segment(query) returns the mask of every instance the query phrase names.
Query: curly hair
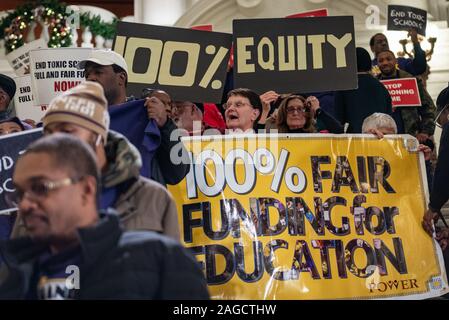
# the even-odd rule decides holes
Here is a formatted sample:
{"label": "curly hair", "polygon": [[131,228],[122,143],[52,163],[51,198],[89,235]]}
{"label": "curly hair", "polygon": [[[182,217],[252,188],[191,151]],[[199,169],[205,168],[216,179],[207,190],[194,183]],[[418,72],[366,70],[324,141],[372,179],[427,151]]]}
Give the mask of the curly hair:
{"label": "curly hair", "polygon": [[[283,99],[280,105],[278,112],[276,123],[277,127],[279,133],[287,133],[291,131],[287,124],[287,108],[288,104],[291,100],[298,99],[303,102],[304,106],[306,100],[303,96],[297,95],[290,95]],[[306,119],[305,126],[301,129],[306,133],[315,133],[316,131],[314,124],[314,120],[310,111],[307,111],[304,115]]]}

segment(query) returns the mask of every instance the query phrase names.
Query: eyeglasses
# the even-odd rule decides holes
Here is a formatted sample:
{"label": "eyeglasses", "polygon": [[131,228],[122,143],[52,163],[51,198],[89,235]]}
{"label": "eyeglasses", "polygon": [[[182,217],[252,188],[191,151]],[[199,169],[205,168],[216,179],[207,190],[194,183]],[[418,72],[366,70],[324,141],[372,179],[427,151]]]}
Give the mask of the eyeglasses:
{"label": "eyeglasses", "polygon": [[229,103],[229,102],[224,104],[223,107],[226,110],[233,106],[238,109],[244,107],[242,106],[248,105],[252,107],[254,107],[250,104],[242,101],[238,101],[234,103]]}
{"label": "eyeglasses", "polygon": [[37,201],[47,197],[50,192],[60,188],[78,183],[83,178],[69,178],[69,177],[61,180],[53,181],[36,180],[31,182],[28,188],[26,191],[16,187],[15,191],[10,193],[6,194],[5,198],[8,204],[14,207],[17,207],[26,195],[30,200]]}
{"label": "eyeglasses", "polygon": [[440,128],[442,128],[442,124],[439,121],[440,116],[442,115],[445,110],[449,107],[449,104],[442,108],[442,109],[438,114],[435,119],[435,125]]}
{"label": "eyeglasses", "polygon": [[307,108],[306,107],[298,108],[293,107],[289,107],[286,109],[288,114],[293,114],[297,112],[297,113],[302,114],[300,113],[305,113],[309,112]]}

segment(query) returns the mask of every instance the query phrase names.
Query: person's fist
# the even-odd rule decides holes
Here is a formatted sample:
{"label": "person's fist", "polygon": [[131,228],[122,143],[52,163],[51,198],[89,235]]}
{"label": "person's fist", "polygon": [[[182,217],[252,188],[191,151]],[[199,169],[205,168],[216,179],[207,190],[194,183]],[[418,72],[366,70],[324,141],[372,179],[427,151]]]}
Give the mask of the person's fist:
{"label": "person's fist", "polygon": [[446,228],[437,233],[435,238],[439,243],[443,251],[445,250],[448,244],[449,236],[449,229]]}
{"label": "person's fist", "polygon": [[413,44],[417,44],[419,43],[417,30],[413,28],[411,28],[408,32],[408,36],[410,36]]}
{"label": "person's fist", "polygon": [[435,221],[438,217],[438,214],[429,209],[424,213],[422,224],[422,225],[425,231],[431,236],[433,235],[434,230],[434,226],[433,226]]}
{"label": "person's fist", "polygon": [[306,100],[306,106],[309,106],[312,113],[315,115],[316,111],[320,108],[320,103],[318,99],[314,96],[309,96]]}
{"label": "person's fist", "polygon": [[168,116],[166,108],[164,104],[161,100],[156,97],[149,97],[151,98],[146,98],[145,105],[149,119],[154,119],[156,122],[159,128],[160,128],[165,125],[165,124],[167,120]]}
{"label": "person's fist", "polygon": [[276,101],[279,97],[279,93],[278,95],[275,91],[268,91],[259,96],[262,103],[263,111],[269,112],[271,107],[270,105],[271,103]]}
{"label": "person's fist", "polygon": [[418,151],[423,152],[424,158],[426,161],[429,160],[430,160],[432,152],[431,148],[425,145],[421,144],[418,147]]}

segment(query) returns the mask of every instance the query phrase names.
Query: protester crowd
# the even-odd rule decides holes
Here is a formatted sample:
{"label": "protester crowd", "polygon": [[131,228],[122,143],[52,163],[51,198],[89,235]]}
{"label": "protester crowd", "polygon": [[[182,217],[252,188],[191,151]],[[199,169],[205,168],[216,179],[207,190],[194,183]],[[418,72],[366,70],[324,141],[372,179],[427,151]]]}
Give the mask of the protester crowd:
{"label": "protester crowd", "polygon": [[[173,132],[179,128],[187,135],[200,135],[213,129],[215,134],[245,134],[258,132],[299,134],[374,134],[381,140],[385,134],[409,134],[416,137],[425,156],[429,180],[430,202],[423,219],[423,227],[432,236],[435,222],[441,217],[441,208],[449,198],[449,87],[441,92],[435,104],[418,76],[426,69],[425,55],[418,42],[416,32],[410,32],[416,54],[414,59],[396,58],[383,34],[375,34],[369,42],[375,59],[364,49],[356,48],[358,88],[353,90],[308,94],[302,91],[299,83],[297,92],[277,92],[276,88],[259,95],[251,88],[229,88],[221,103],[213,104],[200,101],[174,101],[169,92],[148,88],[138,97],[127,97],[128,67],[123,57],[113,51],[93,50],[89,58],[79,63],[77,67],[85,70],[86,81],[54,98],[40,124],[17,118],[11,108],[16,89],[14,79],[0,74],[0,135],[7,135],[42,126],[45,137],[31,144],[16,164],[13,180],[16,191],[9,196],[9,201],[18,208],[18,218],[0,219],[2,268],[9,270],[6,276],[0,276],[0,298],[46,299],[57,295],[46,289],[44,279],[60,279],[67,264],[80,264],[82,273],[88,274],[82,281],[80,290],[66,289],[59,298],[143,298],[166,299],[208,299],[206,282],[194,258],[179,242],[180,234],[176,201],[165,186],[180,183],[188,173],[190,166],[184,163],[173,163],[170,159],[171,151],[179,141],[171,139]],[[131,137],[110,129],[110,113],[137,101],[142,101],[150,124],[141,134],[146,145],[134,145]],[[407,78],[417,77],[421,106],[394,108],[389,93],[379,80]],[[434,145],[435,124],[443,128],[435,171],[430,160]],[[449,228],[438,228],[435,236],[444,251],[449,241]],[[94,111],[88,114],[78,107],[90,104]],[[156,133],[158,144],[151,144]],[[68,110],[64,106],[69,104],[74,106]]]}

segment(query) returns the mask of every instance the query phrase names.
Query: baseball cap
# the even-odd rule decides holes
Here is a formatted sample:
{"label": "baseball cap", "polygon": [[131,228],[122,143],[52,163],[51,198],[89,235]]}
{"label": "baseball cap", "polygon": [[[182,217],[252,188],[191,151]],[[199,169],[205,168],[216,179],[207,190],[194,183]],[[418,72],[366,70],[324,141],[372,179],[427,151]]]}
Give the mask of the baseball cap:
{"label": "baseball cap", "polygon": [[123,57],[114,51],[101,49],[99,50],[92,50],[90,56],[85,60],[80,61],[77,65],[77,69],[84,69],[87,62],[92,62],[101,65],[106,66],[115,64],[123,69],[128,75],[128,68],[126,62]]}

